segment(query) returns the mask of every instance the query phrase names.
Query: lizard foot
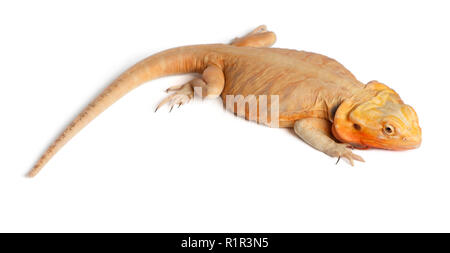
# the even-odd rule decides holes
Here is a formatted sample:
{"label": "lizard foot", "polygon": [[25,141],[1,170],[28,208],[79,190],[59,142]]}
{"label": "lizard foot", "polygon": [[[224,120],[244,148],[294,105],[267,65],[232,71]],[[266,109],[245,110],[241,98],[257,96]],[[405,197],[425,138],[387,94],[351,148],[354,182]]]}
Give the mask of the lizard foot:
{"label": "lizard foot", "polygon": [[242,37],[237,37],[231,41],[231,45],[240,46],[265,47],[269,47],[273,44],[275,43],[275,37],[274,33],[268,31],[266,26],[265,25],[261,25],[256,28],[244,36]]}
{"label": "lizard foot", "polygon": [[188,102],[192,99],[194,94],[193,89],[190,83],[185,84],[173,86],[167,89],[166,92],[175,91],[174,93],[169,95],[159,103],[159,104],[155,110],[155,112],[162,106],[167,103],[169,103],[170,110],[169,112],[172,110],[175,105],[178,105],[178,107]]}
{"label": "lizard foot", "polygon": [[247,36],[260,33],[267,32],[268,30],[267,31],[267,26],[265,25],[260,25],[247,35]]}
{"label": "lizard foot", "polygon": [[353,153],[349,147],[352,147],[348,144],[336,143],[336,145],[331,149],[327,151],[327,155],[328,154],[333,157],[337,157],[340,159],[341,157],[345,158],[349,161],[352,166],[354,166],[354,160],[360,161],[361,162],[365,162],[363,158],[360,156]]}

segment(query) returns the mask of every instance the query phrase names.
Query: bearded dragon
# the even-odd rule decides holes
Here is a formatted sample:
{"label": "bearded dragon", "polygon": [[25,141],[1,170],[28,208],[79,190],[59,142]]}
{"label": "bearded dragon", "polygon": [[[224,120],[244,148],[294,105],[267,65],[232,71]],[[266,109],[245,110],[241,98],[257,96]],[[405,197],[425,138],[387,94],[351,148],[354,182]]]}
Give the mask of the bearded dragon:
{"label": "bearded dragon", "polygon": [[[209,98],[217,98],[221,96],[224,102],[229,95],[255,96],[258,105],[261,101],[260,96],[278,96],[277,107],[273,107],[273,101],[268,101],[266,116],[268,120],[262,123],[273,126],[292,128],[301,139],[316,149],[332,157],[345,158],[353,165],[353,160],[364,161],[361,157],[352,152],[352,148],[362,149],[375,148],[398,150],[417,148],[421,142],[421,131],[416,113],[412,107],[403,103],[399,95],[392,89],[376,80],[365,84],[356,79],[354,75],[338,62],[323,55],[302,51],[274,48],[270,48],[275,42],[276,36],[264,26],[259,26],[247,35],[233,40],[230,44],[216,44],[187,46],[170,49],[151,56],[134,65],[115,80],[78,115],[49,147],[27,175],[31,177],[35,176],[54,154],[91,121],[107,108],[129,92],[143,83],[166,75],[189,73],[200,73],[201,77],[196,78],[184,84],[171,87],[166,90],[172,93],[158,105],[157,109],[166,103],[171,106],[184,104],[193,98],[196,90],[200,89],[199,96]],[[243,110],[242,116],[249,119],[253,114],[247,105]],[[238,108],[234,105],[226,107],[237,114]],[[276,118],[270,116],[276,110]],[[255,119],[260,120],[259,113]],[[261,114],[261,106],[257,111]]]}

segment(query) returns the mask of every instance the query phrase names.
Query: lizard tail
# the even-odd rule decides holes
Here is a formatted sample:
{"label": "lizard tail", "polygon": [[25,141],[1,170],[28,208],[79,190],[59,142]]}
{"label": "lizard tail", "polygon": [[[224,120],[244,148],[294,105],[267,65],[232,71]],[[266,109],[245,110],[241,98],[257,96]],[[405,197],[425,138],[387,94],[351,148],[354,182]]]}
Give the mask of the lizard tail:
{"label": "lizard tail", "polygon": [[73,120],[53,143],[47,149],[27,175],[29,177],[34,177],[53,156],[73,137],[90,122],[111,105],[123,96],[141,84],[148,81],[167,75],[202,71],[204,63],[201,51],[201,49],[193,46],[170,49],[149,57],[141,61],[123,73],[107,87]]}

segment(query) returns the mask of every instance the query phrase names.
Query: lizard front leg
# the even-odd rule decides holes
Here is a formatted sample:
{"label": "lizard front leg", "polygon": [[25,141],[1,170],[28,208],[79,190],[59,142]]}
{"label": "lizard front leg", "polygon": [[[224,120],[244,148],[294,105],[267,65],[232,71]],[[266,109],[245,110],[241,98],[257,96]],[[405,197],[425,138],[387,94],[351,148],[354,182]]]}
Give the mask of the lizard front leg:
{"label": "lizard front leg", "polygon": [[265,25],[261,25],[245,36],[244,37],[236,38],[230,43],[232,44],[230,45],[246,47],[244,46],[251,47],[269,47],[273,45],[275,43],[276,39],[275,33],[268,31],[266,26]]}
{"label": "lizard front leg", "polygon": [[172,111],[174,105],[180,106],[190,101],[193,97],[195,92],[198,94],[195,94],[203,98],[216,98],[220,96],[224,87],[225,80],[224,75],[222,69],[215,65],[210,65],[202,72],[202,78],[196,78],[192,80],[185,84],[181,85],[172,86],[165,91],[170,92],[174,92],[174,93],[166,97],[157,107],[155,111],[159,109],[164,104],[168,103]]}
{"label": "lizard front leg", "polygon": [[363,158],[353,153],[349,148],[349,144],[341,143],[337,143],[332,139],[331,134],[331,123],[325,119],[315,118],[307,118],[296,121],[294,125],[294,130],[297,135],[303,140],[310,145],[316,149],[323,152],[328,155],[332,157],[343,157],[347,159],[353,167],[353,160],[364,162]]}

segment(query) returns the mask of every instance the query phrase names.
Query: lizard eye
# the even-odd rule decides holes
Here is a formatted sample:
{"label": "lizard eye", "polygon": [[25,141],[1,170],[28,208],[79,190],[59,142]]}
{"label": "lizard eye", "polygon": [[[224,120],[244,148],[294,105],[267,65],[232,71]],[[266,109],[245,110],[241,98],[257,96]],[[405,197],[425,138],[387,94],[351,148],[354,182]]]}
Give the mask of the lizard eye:
{"label": "lizard eye", "polygon": [[392,127],[392,126],[388,124],[384,126],[383,131],[386,135],[393,135],[394,133],[394,127]]}

